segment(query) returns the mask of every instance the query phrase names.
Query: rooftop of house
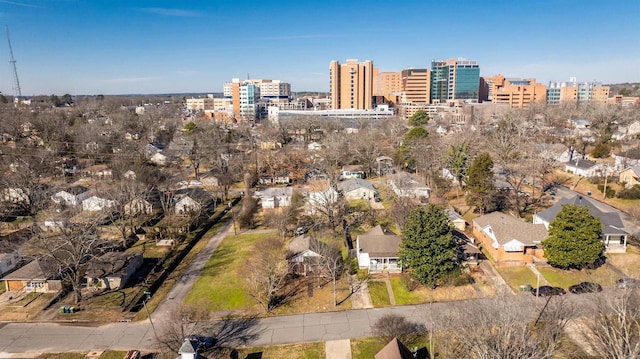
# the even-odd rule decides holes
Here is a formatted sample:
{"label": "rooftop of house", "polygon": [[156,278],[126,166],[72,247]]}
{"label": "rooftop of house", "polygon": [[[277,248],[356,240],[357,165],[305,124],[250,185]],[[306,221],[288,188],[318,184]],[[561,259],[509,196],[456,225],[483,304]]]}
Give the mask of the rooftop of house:
{"label": "rooftop of house", "polygon": [[390,257],[397,256],[400,247],[401,239],[402,237],[379,225],[367,232],[358,236],[359,248],[361,252],[369,253],[369,257]]}
{"label": "rooftop of house", "polygon": [[597,165],[597,163],[589,160],[577,158],[572,160],[567,163],[567,165],[581,169],[588,169],[593,167]]}
{"label": "rooftop of house", "polygon": [[624,225],[618,213],[614,212],[604,212],[597,208],[592,200],[582,195],[577,195],[571,198],[562,198],[552,206],[549,208],[536,214],[536,216],[548,223],[553,221],[564,205],[571,204],[587,208],[594,217],[599,218],[603,226],[603,235],[629,234],[624,229]]}
{"label": "rooftop of house", "polygon": [[308,250],[310,250],[321,255],[336,254],[337,250],[325,243],[319,240],[307,235],[302,235],[296,237],[289,243],[287,253],[287,259],[295,256]]}
{"label": "rooftop of house", "polygon": [[370,182],[360,178],[353,178],[341,182],[337,185],[339,189],[344,192],[349,192],[358,189],[363,188],[372,191],[376,190]]}
{"label": "rooftop of house", "polygon": [[390,342],[383,347],[379,352],[375,354],[374,359],[413,359],[414,357],[412,352],[401,342],[397,338],[393,338]]}
{"label": "rooftop of house", "polygon": [[500,212],[493,212],[477,218],[472,221],[480,228],[485,228],[490,227],[499,245],[503,245],[515,239],[525,245],[535,245],[542,242],[548,235],[546,227],[542,224],[533,224]]}
{"label": "rooftop of house", "polygon": [[105,276],[116,275],[125,270],[131,261],[138,257],[142,256],[142,252],[108,252],[90,262],[86,271],[85,276],[93,278],[100,278]]}

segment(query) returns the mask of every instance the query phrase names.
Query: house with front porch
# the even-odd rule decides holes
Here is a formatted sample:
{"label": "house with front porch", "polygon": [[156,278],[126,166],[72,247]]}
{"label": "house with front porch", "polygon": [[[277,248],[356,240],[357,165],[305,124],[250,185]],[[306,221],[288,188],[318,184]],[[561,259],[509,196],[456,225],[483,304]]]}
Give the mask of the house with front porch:
{"label": "house with front porch", "polygon": [[289,243],[286,257],[290,272],[297,275],[304,276],[328,276],[326,263],[331,263],[331,260],[342,261],[342,259],[340,251],[317,239],[306,235],[301,235],[296,237]]}
{"label": "house with front porch", "polygon": [[594,204],[592,200],[582,195],[577,195],[571,198],[565,198],[561,199],[549,208],[533,215],[533,224],[542,224],[548,229],[550,224],[561,210],[563,205],[570,204],[587,208],[594,217],[599,218],[602,225],[603,241],[605,245],[605,252],[612,253],[622,253],[626,252],[627,242],[629,234],[625,229],[619,214],[616,212],[606,212],[602,211]]}
{"label": "house with front porch", "polygon": [[401,241],[401,236],[398,235],[383,227],[378,225],[367,232],[358,236],[356,240],[356,252],[359,268],[364,269],[368,269],[370,273],[379,272],[386,270],[390,272],[400,272],[402,268],[399,262],[399,253]]}
{"label": "house with front porch", "polygon": [[544,254],[541,244],[548,236],[548,232],[544,225],[528,223],[520,219],[501,212],[493,212],[477,218],[473,220],[473,234],[476,240],[476,243],[480,243],[499,266],[524,265],[528,263],[532,263],[537,260],[543,260]]}
{"label": "house with front porch", "polygon": [[260,200],[261,207],[267,209],[285,207],[291,206],[291,200],[293,196],[293,188],[289,187],[269,187],[255,193],[255,197],[259,198]]}

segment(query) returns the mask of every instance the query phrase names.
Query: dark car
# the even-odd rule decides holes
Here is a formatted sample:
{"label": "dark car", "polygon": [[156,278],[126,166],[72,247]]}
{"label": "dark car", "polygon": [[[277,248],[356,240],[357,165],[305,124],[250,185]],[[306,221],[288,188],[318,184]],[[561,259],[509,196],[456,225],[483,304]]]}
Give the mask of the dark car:
{"label": "dark car", "polygon": [[374,201],[377,202],[381,202],[381,198],[379,194],[377,192],[375,193],[374,194]]}
{"label": "dark car", "polygon": [[216,343],[216,340],[212,337],[208,336],[196,335],[191,335],[186,338],[187,339],[197,343],[199,347],[198,348],[198,349],[203,350],[209,349],[213,347]]}
{"label": "dark car", "polygon": [[531,289],[531,293],[535,296],[538,295],[542,297],[546,297],[558,295],[563,295],[566,293],[564,289],[559,287],[545,286],[539,286],[541,287]]}
{"label": "dark car", "polygon": [[602,291],[602,286],[596,283],[590,282],[582,282],[580,283],[569,287],[569,291],[574,294],[578,294],[589,293],[598,292]]}
{"label": "dark car", "polygon": [[640,281],[636,279],[630,278],[626,277],[628,278],[622,278],[616,281],[616,287],[620,289],[640,288]]}

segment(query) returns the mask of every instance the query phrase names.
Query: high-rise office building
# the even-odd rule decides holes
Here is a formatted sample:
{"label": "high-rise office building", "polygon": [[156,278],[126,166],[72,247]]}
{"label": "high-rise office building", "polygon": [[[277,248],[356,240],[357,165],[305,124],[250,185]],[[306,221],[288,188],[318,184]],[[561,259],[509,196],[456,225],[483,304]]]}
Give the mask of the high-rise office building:
{"label": "high-rise office building", "polygon": [[535,102],[544,103],[546,102],[547,89],[545,85],[535,82],[535,79],[506,78],[502,75],[498,75],[491,77],[482,77],[480,80],[480,102],[484,101],[501,104],[507,104],[513,108],[525,108]]}
{"label": "high-rise office building", "polygon": [[228,111],[230,116],[238,120],[254,120],[262,109],[261,103],[285,101],[289,101],[291,95],[290,84],[279,80],[253,79],[242,81],[235,77],[231,82],[224,82],[223,89],[224,98],[228,101],[229,105]]}
{"label": "high-rise office building", "polygon": [[399,94],[402,90],[402,74],[399,72],[378,72],[377,69],[374,69],[374,89],[373,96],[382,96],[388,99],[393,94]]}
{"label": "high-rise office building", "polygon": [[429,69],[416,69],[410,68],[402,71],[402,82],[403,102],[409,104],[430,104],[430,77],[431,73]]}
{"label": "high-rise office building", "polygon": [[431,68],[431,103],[444,103],[449,100],[464,100],[470,102],[477,102],[479,98],[480,70],[476,61],[462,58],[439,61],[432,61]]}
{"label": "high-rise office building", "polygon": [[592,82],[578,82],[576,78],[572,77],[568,82],[562,82],[550,81],[547,91],[547,104],[574,103],[577,105],[589,103],[605,104],[609,96],[610,89],[609,86],[604,86],[600,83],[594,81]]}
{"label": "high-rise office building", "polygon": [[372,61],[368,60],[363,62],[358,62],[358,60],[348,59],[345,64],[341,64],[337,61],[331,61],[330,66],[330,82],[331,104],[331,109],[373,109],[373,75],[374,71]]}

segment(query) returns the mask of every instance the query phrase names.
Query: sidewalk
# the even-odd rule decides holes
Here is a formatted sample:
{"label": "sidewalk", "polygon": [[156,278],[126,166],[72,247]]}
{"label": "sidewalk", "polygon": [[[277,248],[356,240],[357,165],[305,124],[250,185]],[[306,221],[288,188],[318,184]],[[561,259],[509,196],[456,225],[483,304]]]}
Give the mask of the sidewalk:
{"label": "sidewalk", "polygon": [[352,305],[352,309],[360,309],[373,308],[372,302],[370,296],[368,288],[367,281],[362,281],[358,280],[357,275],[351,275],[351,289],[352,295],[351,299]]}
{"label": "sidewalk", "polygon": [[491,281],[493,283],[496,290],[496,294],[499,296],[506,295],[516,295],[511,288],[488,260],[482,260],[479,265],[479,266]]}
{"label": "sidewalk", "polygon": [[352,357],[351,349],[350,344],[350,339],[344,339],[340,340],[325,341],[325,350],[327,359],[351,359]]}

